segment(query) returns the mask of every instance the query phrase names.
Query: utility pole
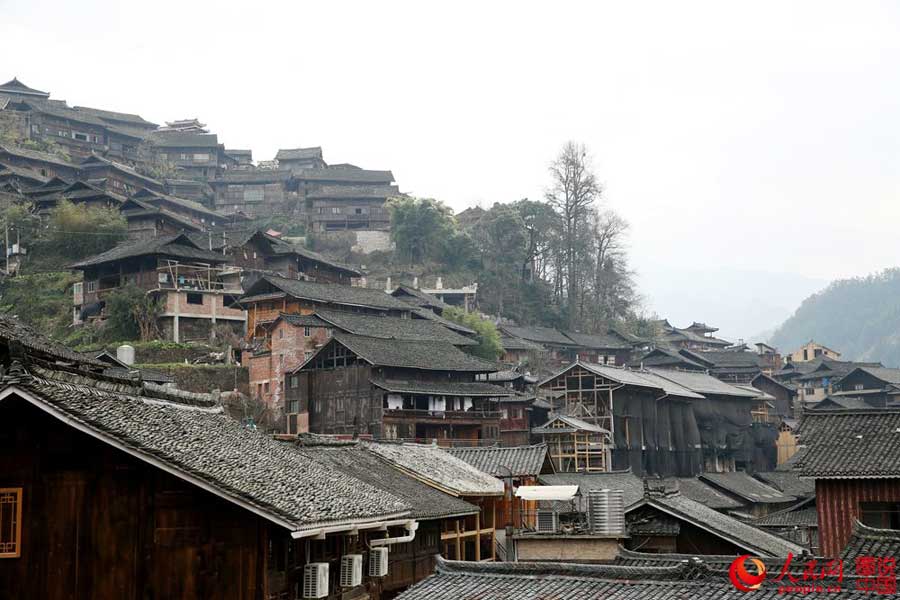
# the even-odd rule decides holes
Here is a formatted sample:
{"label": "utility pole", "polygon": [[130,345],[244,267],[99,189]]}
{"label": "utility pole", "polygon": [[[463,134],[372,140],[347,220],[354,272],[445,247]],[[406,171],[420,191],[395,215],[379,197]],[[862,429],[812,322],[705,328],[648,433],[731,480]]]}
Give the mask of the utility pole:
{"label": "utility pole", "polygon": [[4,220],[5,240],[5,270],[7,275],[9,275],[9,236],[8,221]]}

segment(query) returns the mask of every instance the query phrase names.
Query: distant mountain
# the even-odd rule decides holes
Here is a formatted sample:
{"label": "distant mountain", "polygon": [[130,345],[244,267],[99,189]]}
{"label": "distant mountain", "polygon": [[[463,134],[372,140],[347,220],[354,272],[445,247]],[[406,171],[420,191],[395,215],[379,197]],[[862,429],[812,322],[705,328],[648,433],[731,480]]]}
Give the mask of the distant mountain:
{"label": "distant mountain", "polygon": [[827,280],[808,277],[799,274],[734,268],[718,268],[710,269],[663,266],[651,263],[637,265],[640,291],[645,295],[648,310],[668,319],[673,325],[684,327],[695,321],[701,321],[719,328],[716,336],[733,341],[740,339],[750,342],[763,341],[789,316],[802,300],[828,284]]}
{"label": "distant mountain", "polygon": [[834,281],[825,289],[805,299],[796,312],[777,329],[770,339],[771,344],[786,352],[812,339],[841,352],[843,359],[881,361],[887,366],[900,366],[900,268],[893,268],[865,277]]}

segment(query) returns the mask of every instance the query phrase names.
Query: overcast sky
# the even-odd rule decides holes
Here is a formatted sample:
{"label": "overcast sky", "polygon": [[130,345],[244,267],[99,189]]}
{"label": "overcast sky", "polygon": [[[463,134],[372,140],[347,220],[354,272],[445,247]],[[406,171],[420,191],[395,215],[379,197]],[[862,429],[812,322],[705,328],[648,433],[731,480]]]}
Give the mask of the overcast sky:
{"label": "overcast sky", "polygon": [[392,170],[403,192],[439,198],[456,209],[542,196],[547,184],[547,166],[566,139],[587,143],[605,189],[605,203],[630,220],[632,257],[648,307],[680,325],[693,319],[719,323],[727,334],[746,337],[779,324],[804,296],[835,278],[863,274],[896,264],[898,220],[900,9],[892,2],[541,2],[331,2],[241,3],[188,1],[58,2],[0,0],[1,80],[15,76],[72,104],[135,112],[154,122],[199,116],[229,148],[252,148],[255,160],[272,158],[279,147],[323,145],[326,160]]}

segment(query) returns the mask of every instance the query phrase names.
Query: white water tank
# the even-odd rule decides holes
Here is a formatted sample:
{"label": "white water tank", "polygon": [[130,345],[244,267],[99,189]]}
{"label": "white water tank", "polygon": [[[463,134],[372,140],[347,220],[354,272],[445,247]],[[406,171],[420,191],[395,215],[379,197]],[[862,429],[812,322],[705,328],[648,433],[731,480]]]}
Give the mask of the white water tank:
{"label": "white water tank", "polygon": [[135,361],[135,350],[133,346],[127,344],[123,344],[118,347],[116,351],[116,356],[119,361],[129,366],[133,365]]}
{"label": "white water tank", "polygon": [[588,495],[588,503],[589,523],[592,533],[599,535],[614,536],[624,536],[626,532],[624,509],[624,494],[622,490],[601,489],[599,490],[589,490]]}

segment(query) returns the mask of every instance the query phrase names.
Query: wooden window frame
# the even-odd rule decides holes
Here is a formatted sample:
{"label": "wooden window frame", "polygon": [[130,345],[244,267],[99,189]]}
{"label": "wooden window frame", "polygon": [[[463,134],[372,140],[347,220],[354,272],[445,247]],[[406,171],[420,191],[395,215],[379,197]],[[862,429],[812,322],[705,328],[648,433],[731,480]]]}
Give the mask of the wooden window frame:
{"label": "wooden window frame", "polygon": [[9,558],[19,558],[21,554],[22,520],[22,511],[23,487],[5,487],[0,489],[0,494],[10,493],[14,493],[16,497],[15,514],[15,541],[14,539],[15,549],[13,552],[4,552],[0,551],[0,559]]}

